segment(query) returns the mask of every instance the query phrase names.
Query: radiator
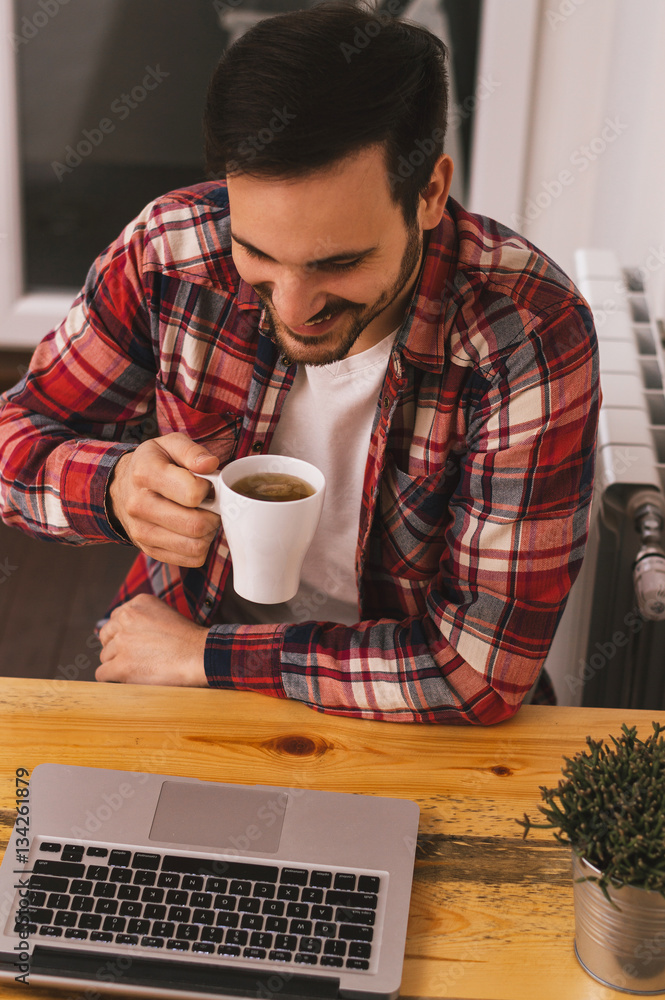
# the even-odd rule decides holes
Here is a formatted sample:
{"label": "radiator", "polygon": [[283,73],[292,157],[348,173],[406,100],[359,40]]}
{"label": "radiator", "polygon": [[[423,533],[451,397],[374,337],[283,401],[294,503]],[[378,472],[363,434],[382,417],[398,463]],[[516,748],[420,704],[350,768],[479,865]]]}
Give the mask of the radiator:
{"label": "radiator", "polygon": [[588,546],[581,573],[574,585],[546,662],[560,704],[665,710],[665,554],[660,547],[665,508],[665,353],[658,326],[650,315],[642,274],[638,269],[622,269],[613,253],[601,250],[584,250],[576,252],[576,283],[591,306],[598,334],[603,398],[599,423],[596,477]]}

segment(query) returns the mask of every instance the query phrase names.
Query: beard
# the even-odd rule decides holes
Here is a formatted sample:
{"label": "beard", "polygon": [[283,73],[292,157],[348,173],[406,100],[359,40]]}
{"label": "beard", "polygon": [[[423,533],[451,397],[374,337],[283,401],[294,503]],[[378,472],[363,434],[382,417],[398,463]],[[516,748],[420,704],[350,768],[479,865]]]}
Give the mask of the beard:
{"label": "beard", "polygon": [[348,314],[343,324],[333,326],[326,334],[310,336],[296,333],[286,326],[275,313],[269,292],[263,285],[253,286],[266,308],[272,335],[281,352],[294,362],[314,366],[323,366],[340,360],[346,356],[368,325],[396,300],[407,285],[420,258],[423,246],[423,238],[417,226],[411,226],[408,231],[406,247],[401,261],[398,275],[391,287],[387,289],[370,305],[350,301],[339,298],[331,298],[323,309],[312,320],[331,315]]}

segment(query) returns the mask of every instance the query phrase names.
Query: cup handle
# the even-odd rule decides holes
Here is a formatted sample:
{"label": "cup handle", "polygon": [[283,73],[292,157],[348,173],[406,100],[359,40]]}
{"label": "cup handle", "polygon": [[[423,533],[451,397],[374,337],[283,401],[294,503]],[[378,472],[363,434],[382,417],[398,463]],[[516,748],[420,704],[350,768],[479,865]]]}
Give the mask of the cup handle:
{"label": "cup handle", "polygon": [[195,474],[197,478],[206,480],[212,485],[212,494],[200,501],[199,508],[209,510],[221,515],[221,498],[218,486],[219,478],[219,474],[215,475]]}

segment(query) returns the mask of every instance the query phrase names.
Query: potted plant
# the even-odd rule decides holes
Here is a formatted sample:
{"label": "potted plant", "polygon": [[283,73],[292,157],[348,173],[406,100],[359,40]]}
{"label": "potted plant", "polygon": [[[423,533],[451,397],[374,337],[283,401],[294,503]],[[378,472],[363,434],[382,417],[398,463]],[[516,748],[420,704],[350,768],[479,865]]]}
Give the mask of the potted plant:
{"label": "potted plant", "polygon": [[637,738],[637,727],[622,726],[622,735],[611,738],[613,746],[587,737],[587,750],[564,760],[563,778],[555,789],[540,788],[544,804],[538,807],[548,822],[534,824],[526,813],[521,823],[526,837],[530,828],[553,829],[556,840],[572,847],[576,930],[575,949],[580,963],[591,975],[608,986],[644,995],[665,992],[665,741],[661,735],[665,727],[653,721],[653,733],[643,741]]}

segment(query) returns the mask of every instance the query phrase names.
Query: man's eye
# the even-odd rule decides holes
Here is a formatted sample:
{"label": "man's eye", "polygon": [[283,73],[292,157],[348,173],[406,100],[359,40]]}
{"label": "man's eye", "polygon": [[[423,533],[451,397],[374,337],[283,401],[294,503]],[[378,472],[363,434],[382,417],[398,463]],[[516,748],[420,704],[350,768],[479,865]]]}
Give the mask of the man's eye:
{"label": "man's eye", "polygon": [[337,262],[332,262],[322,266],[326,268],[337,270],[348,270],[358,266],[362,262],[362,258],[357,258],[349,261]]}

